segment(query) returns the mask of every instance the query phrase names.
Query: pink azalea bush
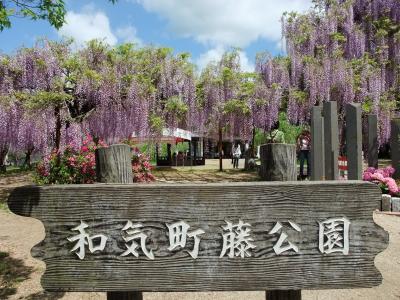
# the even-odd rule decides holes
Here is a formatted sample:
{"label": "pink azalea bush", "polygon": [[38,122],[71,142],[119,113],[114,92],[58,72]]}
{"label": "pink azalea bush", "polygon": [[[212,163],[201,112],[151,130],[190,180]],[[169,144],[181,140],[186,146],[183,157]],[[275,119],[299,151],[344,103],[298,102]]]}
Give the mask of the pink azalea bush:
{"label": "pink azalea bush", "polygon": [[154,181],[155,179],[154,175],[151,172],[153,167],[150,163],[149,158],[148,156],[142,153],[140,153],[138,148],[134,148],[134,153],[132,157],[132,161],[133,181],[136,182],[141,182],[141,183]]}
{"label": "pink azalea bush", "polygon": [[396,195],[400,192],[399,188],[392,176],[394,174],[395,170],[393,167],[389,166],[388,167],[379,169],[376,169],[371,167],[367,168],[368,169],[363,172],[363,180],[375,183],[379,185],[383,193],[387,194],[388,193],[392,195]]}
{"label": "pink azalea bush", "polygon": [[[91,137],[88,137],[79,148],[69,144],[61,154],[54,151],[43,159],[43,161],[38,164],[35,176],[35,181],[39,184],[93,184],[96,180],[96,173],[95,150],[99,147],[108,147],[105,143],[101,141],[95,143]],[[152,166],[150,164],[148,158],[144,155],[135,151],[133,155],[132,163],[133,177],[133,182],[150,182],[155,180],[155,178],[151,173]]]}
{"label": "pink azalea bush", "polygon": [[37,184],[87,184],[94,183],[96,179],[95,158],[95,150],[99,147],[104,147],[108,146],[104,142],[100,141],[96,144],[91,137],[88,137],[79,148],[71,144],[67,145],[65,149],[61,154],[54,151],[43,159],[43,161],[38,164],[35,177]]}

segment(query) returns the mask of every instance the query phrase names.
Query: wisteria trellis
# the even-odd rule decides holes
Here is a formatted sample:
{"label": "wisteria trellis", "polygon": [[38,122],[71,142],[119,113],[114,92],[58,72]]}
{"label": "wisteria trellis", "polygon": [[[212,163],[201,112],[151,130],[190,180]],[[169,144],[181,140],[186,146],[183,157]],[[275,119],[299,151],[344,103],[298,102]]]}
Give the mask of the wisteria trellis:
{"label": "wisteria trellis", "polygon": [[362,103],[365,113],[373,112],[379,114],[380,144],[386,143],[390,136],[390,120],[395,111],[400,91],[400,2],[396,0],[314,0],[315,8],[304,14],[287,13],[282,18],[282,32],[286,45],[287,57],[275,57],[265,54],[257,55],[255,73],[244,73],[240,68],[240,57],[235,49],[225,54],[220,61],[211,63],[198,75],[187,54],[175,54],[168,48],[145,47],[139,49],[127,43],[113,48],[100,41],[92,41],[83,49],[73,53],[68,42],[40,41],[34,48],[21,48],[12,55],[0,55],[0,166],[9,149],[30,154],[34,152],[47,153],[52,150],[61,151],[66,143],[79,145],[84,135],[88,134],[111,143],[134,135],[158,138],[163,127],[179,127],[216,137],[220,128],[225,138],[249,140],[254,128],[270,130],[278,119],[279,111],[286,110],[291,123],[305,123],[309,121],[311,106],[332,100],[337,101],[341,118],[343,118],[344,105],[352,101]]}

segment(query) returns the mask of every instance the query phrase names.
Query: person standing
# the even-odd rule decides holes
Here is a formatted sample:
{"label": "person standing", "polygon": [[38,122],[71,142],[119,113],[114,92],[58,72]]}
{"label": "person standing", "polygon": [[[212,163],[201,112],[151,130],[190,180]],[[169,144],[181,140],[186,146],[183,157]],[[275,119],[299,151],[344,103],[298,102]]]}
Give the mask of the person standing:
{"label": "person standing", "polygon": [[238,168],[239,162],[239,160],[241,156],[241,149],[239,144],[237,144],[234,149],[234,162],[233,166],[234,168]]}
{"label": "person standing", "polygon": [[233,166],[234,162],[234,156],[235,148],[235,144],[236,143],[232,142],[231,153],[231,163]]}
{"label": "person standing", "polygon": [[[301,134],[298,136],[297,141],[297,146],[298,154],[300,162],[300,179],[305,179],[305,178],[310,176],[310,168],[311,170],[310,161],[310,153],[311,139],[311,135],[309,131],[307,130],[303,130]],[[307,176],[304,175],[304,166],[305,160],[307,163]]]}

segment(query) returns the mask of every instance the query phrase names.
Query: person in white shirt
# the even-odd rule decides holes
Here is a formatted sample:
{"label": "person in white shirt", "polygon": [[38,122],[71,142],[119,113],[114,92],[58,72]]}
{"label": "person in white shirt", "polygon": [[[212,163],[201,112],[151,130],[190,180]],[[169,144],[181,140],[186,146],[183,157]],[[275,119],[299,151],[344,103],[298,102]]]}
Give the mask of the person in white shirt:
{"label": "person in white shirt", "polygon": [[241,156],[241,149],[239,144],[238,144],[234,147],[233,152],[234,163],[233,166],[234,168],[238,168],[239,162],[239,160]]}

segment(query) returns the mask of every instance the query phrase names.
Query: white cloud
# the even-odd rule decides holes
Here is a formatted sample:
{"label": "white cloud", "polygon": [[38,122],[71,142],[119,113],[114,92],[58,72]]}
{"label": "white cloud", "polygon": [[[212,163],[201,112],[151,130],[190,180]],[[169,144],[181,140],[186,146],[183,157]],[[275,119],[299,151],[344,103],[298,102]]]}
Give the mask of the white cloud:
{"label": "white cloud", "polygon": [[137,36],[137,30],[135,27],[131,26],[125,26],[127,27],[123,27],[117,28],[116,32],[116,36],[120,39],[119,40],[125,43],[134,43],[138,45],[138,46],[142,46],[143,44],[142,40]]}
{"label": "white cloud", "polygon": [[[215,47],[200,55],[198,59],[196,61],[197,66],[199,67],[200,71],[206,67],[208,63],[212,62],[216,62],[220,60],[222,56],[227,49],[224,46],[220,45]],[[254,64],[251,63],[247,55],[244,51],[240,51],[239,54],[241,68],[243,71],[252,72],[254,71]]]}
{"label": "white cloud", "polygon": [[86,6],[81,13],[77,13],[73,11],[68,11],[66,15],[66,23],[59,31],[59,35],[74,38],[75,42],[78,47],[84,45],[88,41],[94,39],[103,39],[109,44],[114,46],[117,42],[117,38],[114,34],[111,29],[109,20],[106,14],[100,11],[95,11],[92,6]]}
{"label": "white cloud", "polygon": [[241,69],[246,72],[254,72],[255,66],[253,63],[251,63],[246,53],[242,51],[240,53],[240,57]]}
{"label": "white cloud", "polygon": [[176,34],[185,37],[191,37],[201,43],[215,47],[219,45],[227,46],[244,47],[248,46],[252,42],[260,38],[276,42],[281,38],[281,27],[280,20],[284,11],[304,11],[311,7],[313,1],[309,0],[200,0],[135,0],[139,3],[148,11],[156,13],[167,20],[171,30]]}
{"label": "white cloud", "polygon": [[212,49],[211,49],[204,53],[200,55],[200,57],[196,60],[196,64],[199,66],[200,70],[204,69],[207,65],[208,63],[213,62],[217,62],[222,56],[225,50],[224,47],[220,46],[217,47]]}

